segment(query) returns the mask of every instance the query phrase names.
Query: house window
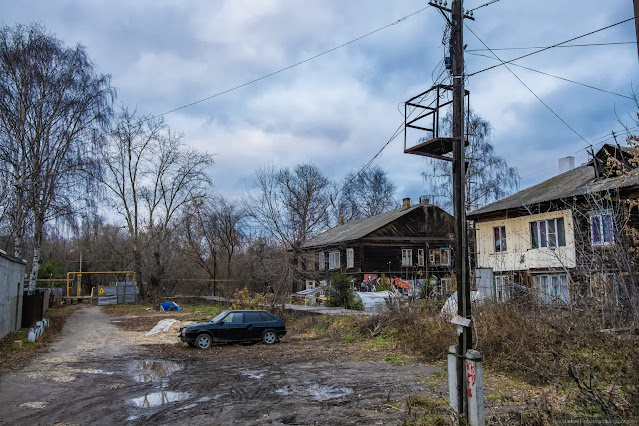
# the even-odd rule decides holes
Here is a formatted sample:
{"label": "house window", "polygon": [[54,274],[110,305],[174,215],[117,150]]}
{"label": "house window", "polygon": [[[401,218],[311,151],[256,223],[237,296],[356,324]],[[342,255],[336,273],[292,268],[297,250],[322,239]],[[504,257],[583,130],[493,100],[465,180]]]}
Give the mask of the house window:
{"label": "house window", "polygon": [[444,295],[448,293],[451,288],[451,278],[449,277],[444,277],[446,278],[441,278],[440,282],[440,286],[439,291],[440,289],[440,295]]}
{"label": "house window", "polygon": [[451,264],[451,250],[448,248],[440,248],[440,265],[445,266],[450,266]]}
{"label": "house window", "polygon": [[424,249],[418,249],[418,266],[424,266]]}
{"label": "house window", "polygon": [[330,252],[329,255],[329,269],[338,269],[340,266],[340,254],[339,250],[334,252]]}
{"label": "house window", "polygon": [[402,249],[402,266],[404,267],[413,265],[412,254],[412,249]]}
{"label": "house window", "polygon": [[506,238],[506,232],[504,226],[500,226],[498,227],[494,227],[494,245],[495,253],[503,253],[507,251]]}
{"label": "house window", "polygon": [[555,275],[539,275],[534,277],[535,288],[537,291],[539,299],[544,303],[567,304],[569,301],[569,292],[567,276],[564,274],[559,274]]}
{"label": "house window", "polygon": [[319,252],[318,255],[318,269],[320,270],[324,270],[325,268],[325,253],[323,252]]}
{"label": "house window", "polygon": [[436,260],[435,257],[435,249],[429,249],[429,264],[434,265]]}
{"label": "house window", "polygon": [[505,302],[511,298],[511,286],[506,276],[494,276],[493,280],[494,292],[494,302]]}
{"label": "house window", "polygon": [[612,214],[608,212],[596,214],[590,216],[591,240],[592,245],[608,245],[614,243],[614,223]]}
{"label": "house window", "polygon": [[354,249],[352,248],[347,248],[346,250],[347,264],[347,268],[353,268],[354,266]]}
{"label": "house window", "polygon": [[531,238],[531,245],[533,249],[540,248],[555,248],[566,245],[565,240],[565,235],[564,222],[563,218],[552,219],[530,222]]}

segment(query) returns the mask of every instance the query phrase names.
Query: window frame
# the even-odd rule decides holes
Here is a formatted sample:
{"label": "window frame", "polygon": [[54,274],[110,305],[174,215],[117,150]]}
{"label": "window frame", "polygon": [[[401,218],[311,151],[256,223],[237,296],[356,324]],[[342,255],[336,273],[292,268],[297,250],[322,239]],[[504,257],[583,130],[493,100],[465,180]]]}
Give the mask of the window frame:
{"label": "window frame", "polygon": [[[531,249],[555,249],[566,246],[565,229],[564,217],[555,217],[557,218],[545,219],[529,222],[531,245]],[[554,245],[551,245],[551,238],[554,242]],[[552,224],[553,231],[551,231],[551,226],[548,224]]]}
{"label": "window frame", "polygon": [[425,250],[423,249],[418,249],[417,252],[417,266],[422,266],[422,268],[425,264]]}
{"label": "window frame", "polygon": [[354,266],[354,249],[352,248],[347,248],[346,251],[346,267],[349,268],[353,268]]}
{"label": "window frame", "polygon": [[538,293],[538,298],[542,303],[551,304],[570,304],[570,292],[568,276],[565,274],[542,274],[533,276],[534,286]]}
{"label": "window frame", "polygon": [[[452,257],[451,249],[449,248],[440,248],[440,266],[451,266],[452,262],[451,256]],[[447,261],[445,264],[443,261],[444,257],[443,253],[447,253]]]}
{"label": "window frame", "polygon": [[[606,210],[595,213],[591,213],[589,216],[590,234],[591,246],[607,246],[615,243],[614,226],[614,214],[610,210]],[[595,234],[593,231],[593,219],[598,219],[599,241],[595,241]],[[608,241],[606,241],[606,224],[604,218],[605,217],[609,219],[608,230]]]}
{"label": "window frame", "polygon": [[318,253],[318,270],[325,270],[326,266],[326,264],[325,253],[322,251]]}
{"label": "window frame", "polygon": [[[493,231],[494,243],[493,248],[495,254],[506,253],[507,251],[507,240],[505,226],[497,226],[493,227]],[[498,241],[499,243],[499,251],[498,249]]]}
{"label": "window frame", "polygon": [[[401,266],[404,267],[412,267],[413,265],[413,261],[412,248],[403,248],[402,251],[402,255]],[[409,259],[409,263],[405,262],[408,258]]]}
{"label": "window frame", "polygon": [[508,282],[508,276],[504,275],[494,275],[493,278],[493,282],[494,302],[505,302],[511,299],[511,288]]}
{"label": "window frame", "polygon": [[339,269],[341,265],[341,260],[340,251],[331,251],[333,252],[329,252],[329,262],[328,269],[331,270]]}
{"label": "window frame", "polygon": [[435,265],[436,263],[436,254],[435,249],[429,249],[429,264],[431,265]]}

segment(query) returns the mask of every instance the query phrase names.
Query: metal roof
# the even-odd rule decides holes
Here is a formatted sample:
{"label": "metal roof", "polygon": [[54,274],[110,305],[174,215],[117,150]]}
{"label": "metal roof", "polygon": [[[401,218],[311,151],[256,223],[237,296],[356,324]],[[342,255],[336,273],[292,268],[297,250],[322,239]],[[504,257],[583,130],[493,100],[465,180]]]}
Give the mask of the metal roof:
{"label": "metal roof", "polygon": [[418,208],[423,208],[426,204],[417,204],[406,209],[397,209],[367,218],[347,222],[343,225],[339,225],[306,241],[302,244],[302,248],[309,248],[347,242],[359,239],[405,215],[413,211]]}

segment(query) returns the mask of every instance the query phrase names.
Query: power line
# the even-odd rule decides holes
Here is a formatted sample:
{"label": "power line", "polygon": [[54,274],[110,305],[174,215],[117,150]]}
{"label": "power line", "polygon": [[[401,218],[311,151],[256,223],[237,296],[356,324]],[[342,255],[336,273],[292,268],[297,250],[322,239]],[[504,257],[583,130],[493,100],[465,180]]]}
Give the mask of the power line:
{"label": "power line", "polygon": [[249,85],[260,81],[298,66],[339,49],[392,26],[396,25],[428,8],[427,6],[393,22],[347,42],[301,61],[263,76],[239,85],[187,104],[181,106],[160,114],[156,115],[150,118],[157,118],[206,101]]}
{"label": "power line", "polygon": [[476,10],[487,6],[495,3],[501,0],[492,0],[482,5],[469,10],[468,12]]}
{"label": "power line", "polygon": [[[561,48],[584,47],[598,46],[617,45],[633,44],[637,44],[637,41],[630,41],[628,42],[614,42],[600,43],[578,44],[566,45],[554,46]],[[514,50],[539,49],[544,49],[551,48],[548,46],[531,46],[527,47],[516,47],[496,48],[492,49],[493,51]],[[489,49],[467,49],[466,52],[471,52],[486,51]]]}
{"label": "power line", "polygon": [[[596,33],[613,27],[621,24],[627,22],[634,20],[637,17],[633,17],[628,19],[615,23],[599,29],[570,39],[541,49],[518,57],[504,62],[500,60],[502,63],[475,72],[468,75],[470,77],[475,75],[497,67],[508,64],[523,58],[534,55],[541,52],[560,46],[573,41]],[[489,51],[490,49],[484,44]]]}
{"label": "power line", "polygon": [[464,24],[469,30],[494,56],[496,58],[501,62],[501,65],[504,65],[524,86],[550,111],[563,123],[574,133],[585,142],[588,143],[588,141],[571,126],[561,117],[547,104],[527,85],[517,76],[517,74],[508,67],[507,63],[501,60],[483,41],[468,25]]}
{"label": "power line", "polygon": [[[603,89],[590,85],[565,78],[524,66],[513,63],[509,65],[515,66],[531,71],[544,75],[565,81],[579,85],[599,91],[611,94],[617,96],[626,98],[634,101],[633,97],[621,94]],[[485,57],[491,59],[497,59],[487,55],[469,52],[468,53],[475,56],[480,56]]]}

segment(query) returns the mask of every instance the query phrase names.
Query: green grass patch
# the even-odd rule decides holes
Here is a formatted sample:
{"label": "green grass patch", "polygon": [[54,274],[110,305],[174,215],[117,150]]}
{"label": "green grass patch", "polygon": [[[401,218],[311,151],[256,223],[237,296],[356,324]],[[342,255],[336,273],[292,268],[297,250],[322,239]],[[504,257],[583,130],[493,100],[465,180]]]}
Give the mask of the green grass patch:
{"label": "green grass patch", "polygon": [[189,317],[189,320],[204,321],[210,320],[208,318],[214,317],[225,310],[229,308],[221,305],[211,304],[206,305],[190,305],[182,306],[182,312],[193,315],[193,319]]}
{"label": "green grass patch", "polygon": [[384,360],[385,361],[391,364],[396,365],[406,365],[410,363],[411,363],[411,357],[410,357],[403,355],[398,355],[396,356],[387,356],[383,358]]}

